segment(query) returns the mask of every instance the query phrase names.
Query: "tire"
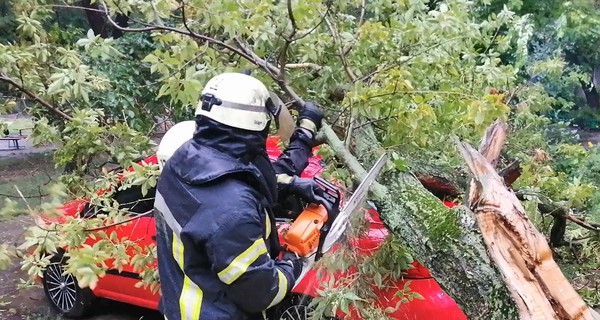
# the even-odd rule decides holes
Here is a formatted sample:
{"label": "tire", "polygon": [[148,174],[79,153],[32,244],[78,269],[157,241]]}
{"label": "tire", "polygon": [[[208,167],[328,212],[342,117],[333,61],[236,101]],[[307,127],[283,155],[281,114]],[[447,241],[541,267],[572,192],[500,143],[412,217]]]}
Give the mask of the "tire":
{"label": "tire", "polygon": [[[309,306],[312,300],[311,296],[294,294],[287,298],[278,305],[269,319],[274,320],[308,320],[310,315],[311,309]],[[336,316],[332,318],[328,317],[321,320],[337,320]]]}
{"label": "tire", "polygon": [[54,309],[66,318],[79,318],[89,314],[94,296],[89,288],[80,288],[78,284],[77,279],[71,274],[63,275],[64,269],[62,259],[59,257],[54,259],[47,267],[43,274],[42,282],[46,296]]}

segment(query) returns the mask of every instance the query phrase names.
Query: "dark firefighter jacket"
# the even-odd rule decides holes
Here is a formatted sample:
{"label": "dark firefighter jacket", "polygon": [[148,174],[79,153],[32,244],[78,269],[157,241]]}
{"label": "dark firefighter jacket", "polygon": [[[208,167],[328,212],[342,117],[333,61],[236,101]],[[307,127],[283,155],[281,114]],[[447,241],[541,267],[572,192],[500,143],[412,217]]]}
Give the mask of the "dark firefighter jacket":
{"label": "dark firefighter jacket", "polygon": [[259,135],[229,128],[205,118],[198,118],[198,126],[194,138],[180,147],[166,164],[159,179],[155,201],[157,232],[157,245],[161,293],[160,310],[168,320],[188,320],[253,319],[260,318],[263,311],[279,303],[291,289],[296,279],[290,264],[275,259],[280,250],[274,220],[270,207],[278,200],[274,173],[299,174],[306,167],[311,148],[311,140],[301,129],[297,129],[288,148],[272,167],[265,153],[266,133]]}

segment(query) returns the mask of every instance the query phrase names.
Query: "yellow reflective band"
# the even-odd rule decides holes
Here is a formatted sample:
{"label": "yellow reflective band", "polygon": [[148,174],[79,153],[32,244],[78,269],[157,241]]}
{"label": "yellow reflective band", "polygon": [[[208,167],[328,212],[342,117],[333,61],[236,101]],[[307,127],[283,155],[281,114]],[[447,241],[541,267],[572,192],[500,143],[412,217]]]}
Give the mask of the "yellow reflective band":
{"label": "yellow reflective band", "polygon": [[277,269],[279,282],[278,285],[278,290],[277,294],[267,309],[272,307],[277,304],[281,302],[285,296],[287,292],[287,287],[288,281],[286,277],[281,270]]}
{"label": "yellow reflective band", "polygon": [[268,213],[265,208],[266,218],[266,232],[265,239],[268,239],[271,233],[271,221],[269,217]]}
{"label": "yellow reflective band", "polygon": [[218,273],[219,279],[226,284],[230,284],[237,280],[260,255],[268,253],[267,252],[266,246],[263,238],[259,238],[247,249],[232,261],[225,269]]}
{"label": "yellow reflective band", "polygon": [[184,270],[184,252],[183,243],[179,239],[175,232],[173,232],[172,235],[173,240],[172,243],[172,250],[173,256],[179,266],[179,267],[183,272]]}
{"label": "yellow reflective band", "polygon": [[182,290],[179,301],[180,311],[182,320],[196,320],[200,318],[201,307],[203,296],[203,292],[189,277],[185,276]]}
{"label": "yellow reflective band", "polygon": [[203,296],[203,291],[185,274],[184,267],[184,247],[181,241],[173,231],[172,254],[184,275],[183,287],[180,295],[179,302],[180,312],[182,320],[196,320],[200,318],[201,308]]}

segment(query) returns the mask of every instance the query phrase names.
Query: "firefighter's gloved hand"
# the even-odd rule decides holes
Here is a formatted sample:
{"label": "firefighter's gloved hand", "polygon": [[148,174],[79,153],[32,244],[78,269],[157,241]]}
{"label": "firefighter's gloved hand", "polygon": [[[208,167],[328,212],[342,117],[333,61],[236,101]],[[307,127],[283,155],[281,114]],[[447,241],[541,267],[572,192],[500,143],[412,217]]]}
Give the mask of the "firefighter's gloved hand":
{"label": "firefighter's gloved hand", "polygon": [[313,179],[303,178],[296,176],[291,177],[286,175],[278,175],[277,180],[280,186],[280,189],[285,190],[300,196],[306,201],[310,203],[322,204],[326,208],[328,212],[333,212],[333,204],[328,201],[324,196],[325,192]]}
{"label": "firefighter's gloved hand", "polygon": [[287,251],[283,251],[281,261],[285,262],[291,265],[293,269],[294,274],[294,278],[298,278],[302,272],[303,266],[303,262],[302,257],[299,256],[295,253]]}
{"label": "firefighter's gloved hand", "polygon": [[324,115],[323,113],[313,102],[307,101],[299,113],[297,125],[310,131],[314,134],[321,128],[322,122]]}

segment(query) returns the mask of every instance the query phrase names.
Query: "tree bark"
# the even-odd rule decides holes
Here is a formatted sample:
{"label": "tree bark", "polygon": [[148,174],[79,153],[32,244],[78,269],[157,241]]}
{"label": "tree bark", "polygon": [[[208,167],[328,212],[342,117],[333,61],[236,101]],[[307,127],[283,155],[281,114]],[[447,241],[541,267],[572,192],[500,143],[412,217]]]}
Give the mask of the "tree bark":
{"label": "tree bark", "polygon": [[474,213],[490,257],[502,274],[505,283],[518,309],[519,319],[600,319],[593,310],[589,308],[570,284],[553,259],[551,250],[545,238],[533,225],[527,216],[524,209],[514,193],[508,190],[504,184],[504,179],[497,174],[492,164],[496,161],[505,137],[502,126],[497,123],[488,131],[490,139],[485,139],[489,149],[482,146],[482,155],[466,143],[459,143],[459,149],[473,176],[469,196],[469,204]]}
{"label": "tree bark", "polygon": [[99,35],[103,38],[108,38],[109,25],[106,21],[104,15],[100,10],[97,2],[92,5],[91,0],[82,0],[82,6],[90,10],[85,10],[86,16],[89,24],[95,35]]}
{"label": "tree bark", "polygon": [[499,175],[504,178],[505,185],[509,187],[511,187],[514,182],[522,173],[522,169],[520,166],[521,161],[520,160],[516,160],[499,172]]}

